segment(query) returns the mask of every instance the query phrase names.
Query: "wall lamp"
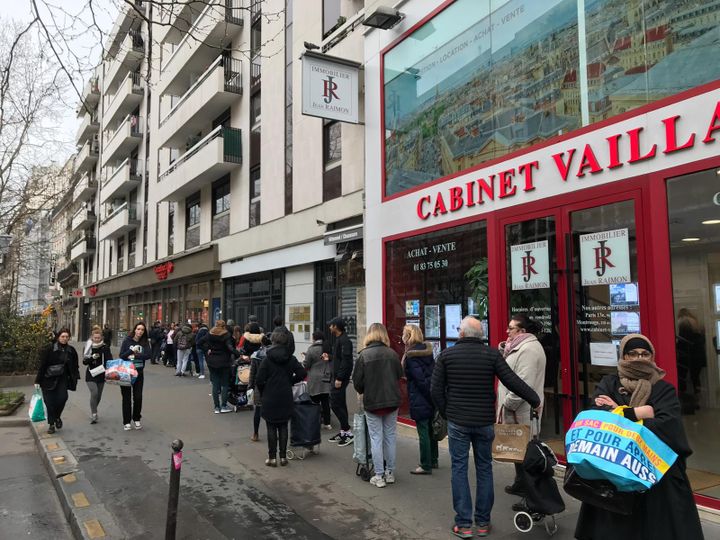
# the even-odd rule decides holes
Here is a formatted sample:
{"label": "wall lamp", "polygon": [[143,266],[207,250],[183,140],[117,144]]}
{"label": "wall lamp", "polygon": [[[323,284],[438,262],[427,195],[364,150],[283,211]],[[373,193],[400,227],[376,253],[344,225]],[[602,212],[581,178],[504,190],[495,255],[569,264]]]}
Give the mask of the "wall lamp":
{"label": "wall lamp", "polygon": [[383,30],[388,30],[394,27],[404,18],[404,14],[395,9],[384,6],[378,6],[370,15],[366,16],[362,24],[371,27]]}

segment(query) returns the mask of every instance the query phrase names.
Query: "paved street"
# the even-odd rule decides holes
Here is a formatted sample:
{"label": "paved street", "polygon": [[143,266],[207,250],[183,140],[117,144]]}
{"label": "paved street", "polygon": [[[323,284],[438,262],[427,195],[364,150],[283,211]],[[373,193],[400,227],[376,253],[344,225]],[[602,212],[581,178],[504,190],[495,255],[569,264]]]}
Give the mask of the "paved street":
{"label": "paved street", "polygon": [[[380,490],[356,478],[351,446],[343,448],[324,443],[319,454],[301,461],[292,460],[288,468],[265,468],[266,447],[261,427],[261,443],[250,442],[252,415],[251,411],[218,415],[212,414],[209,379],[173,378],[173,370],[160,366],[147,366],[142,431],[123,432],[120,411],[120,389],[107,385],[99,411],[100,423],[89,425],[88,390],[82,381],[71,398],[63,418],[65,425],[59,434],[80,462],[80,467],[126,535],[130,539],[159,538],[164,535],[171,440],[181,438],[185,443],[178,538],[189,539],[292,538],[401,539],[452,538],[448,531],[453,518],[447,450],[441,447],[440,468],[430,477],[412,476],[407,472],[417,464],[417,449],[412,430],[402,430],[398,442],[398,483]],[[496,464],[496,498],[493,520],[493,538],[548,538],[541,525],[525,536],[514,530],[510,505],[516,500],[501,491],[513,475],[510,465]],[[560,528],[555,538],[571,539],[579,505],[569,500],[567,511],[557,518]],[[707,539],[720,539],[720,528],[707,526]],[[37,468],[44,472],[38,460]]]}

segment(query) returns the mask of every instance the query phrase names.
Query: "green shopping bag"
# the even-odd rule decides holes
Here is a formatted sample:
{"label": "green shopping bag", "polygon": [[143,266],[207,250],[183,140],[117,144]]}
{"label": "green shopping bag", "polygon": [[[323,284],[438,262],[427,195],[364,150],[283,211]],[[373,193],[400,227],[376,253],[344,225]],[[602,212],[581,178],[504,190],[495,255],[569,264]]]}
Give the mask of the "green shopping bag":
{"label": "green shopping bag", "polygon": [[31,399],[29,409],[29,415],[32,422],[38,422],[43,421],[46,419],[43,401],[41,391],[37,388]]}

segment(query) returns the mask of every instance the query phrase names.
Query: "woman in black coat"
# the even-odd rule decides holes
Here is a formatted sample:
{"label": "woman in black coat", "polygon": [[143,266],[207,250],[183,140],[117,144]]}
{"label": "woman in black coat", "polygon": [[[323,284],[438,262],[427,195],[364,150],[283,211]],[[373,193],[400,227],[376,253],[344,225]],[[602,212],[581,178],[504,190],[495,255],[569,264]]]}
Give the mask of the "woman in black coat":
{"label": "woman in black coat", "polygon": [[645,427],[649,429],[678,454],[678,458],[656,485],[646,492],[637,495],[631,515],[622,515],[604,510],[586,503],[582,504],[575,533],[576,538],[582,540],[668,540],[703,540],[703,534],[691,487],[686,472],[686,459],[692,452],[689,446],[682,421],[679,401],[674,387],[663,379],[665,372],[655,365],[655,350],[649,339],[639,334],[630,334],[620,342],[622,357],[618,365],[618,375],[606,375],[598,385],[595,392],[595,408],[613,410],[619,405],[628,405],[623,411],[624,416],[633,421],[642,419]]}
{"label": "woman in black coat", "polygon": [[70,334],[69,329],[61,329],[57,335],[56,340],[41,352],[39,369],[35,379],[35,387],[42,389],[43,400],[47,409],[48,433],[52,434],[63,426],[61,416],[68,398],[68,390],[75,391],[80,377],[77,351],[69,344]]}
{"label": "woman in black coat", "polygon": [[292,386],[306,377],[306,370],[288,351],[288,332],[276,328],[271,335],[271,345],[266,352],[266,359],[260,364],[255,382],[262,395],[262,416],[266,422],[268,437],[268,444],[269,456],[265,463],[269,466],[276,467],[277,463],[278,443],[279,447],[280,466],[284,466],[288,464],[286,456],[288,439],[288,423],[293,413],[293,399]]}
{"label": "woman in black coat", "polygon": [[[95,326],[92,330],[90,339],[86,343],[83,356],[83,364],[87,366],[85,378],[86,383],[90,392],[91,425],[97,423],[98,418],[97,413],[97,408],[102,397],[105,381],[105,375],[104,371],[107,366],[107,361],[112,359],[112,354],[109,346],[104,343],[101,326]],[[100,371],[95,375],[91,374],[91,370]]]}
{"label": "woman in black coat", "polygon": [[420,465],[410,473],[417,475],[426,475],[432,473],[432,468],[438,468],[438,443],[433,436],[431,423],[434,415],[434,408],[430,391],[434,361],[432,345],[424,342],[424,337],[418,325],[406,325],[403,330],[402,339],[406,346],[406,351],[403,357],[404,371],[406,376],[411,418],[416,422],[419,442],[420,456]]}
{"label": "woman in black coat", "polygon": [[215,414],[224,413],[233,411],[227,405],[227,400],[233,362],[240,354],[235,347],[232,335],[227,331],[225,321],[219,319],[207,335],[207,356],[206,360],[210,373],[214,410]]}
{"label": "woman in black coat", "polygon": [[119,357],[124,360],[132,361],[138,373],[136,381],[130,386],[121,386],[123,423],[125,432],[133,428],[137,430],[142,429],[141,418],[144,382],[144,364],[151,359],[152,351],[146,326],[143,322],[138,322],[131,333],[125,337],[121,345]]}

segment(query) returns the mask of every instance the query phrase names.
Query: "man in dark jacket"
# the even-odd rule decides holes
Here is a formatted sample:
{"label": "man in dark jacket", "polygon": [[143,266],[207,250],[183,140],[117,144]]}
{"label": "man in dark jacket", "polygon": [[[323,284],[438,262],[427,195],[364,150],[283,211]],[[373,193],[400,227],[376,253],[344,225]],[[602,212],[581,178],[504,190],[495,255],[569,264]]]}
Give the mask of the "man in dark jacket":
{"label": "man in dark jacket", "polygon": [[103,334],[103,341],[108,347],[112,346],[112,337],[113,333],[108,323],[104,323]]}
{"label": "man in dark jacket", "polygon": [[208,326],[203,322],[201,322],[195,337],[195,348],[197,364],[197,373],[199,379],[205,379],[205,367],[206,353],[208,349],[207,342],[209,334]]}
{"label": "man in dark jacket", "polygon": [[[337,442],[339,446],[346,446],[353,443],[353,435],[349,424],[346,397],[346,391],[353,369],[353,348],[352,343],[345,331],[345,323],[342,318],[337,317],[328,322],[330,330],[336,339],[332,355],[333,376],[334,382],[330,392],[330,407],[340,423],[340,432],[328,440],[332,442]],[[323,357],[327,357],[327,353],[324,353]]]}
{"label": "man in dark jacket", "polygon": [[[288,340],[287,349],[289,354],[293,355],[295,351],[295,345],[294,336],[284,324],[283,318],[280,316],[276,316],[273,320],[273,331],[278,330],[285,332],[287,336],[287,342]],[[257,321],[250,321],[250,325],[251,324]]]}
{"label": "man in dark jacket", "polygon": [[482,327],[479,321],[472,317],[465,317],[460,326],[460,340],[452,347],[445,350],[438,356],[432,379],[431,392],[433,400],[441,415],[448,420],[449,447],[452,465],[451,481],[454,507],[456,514],[453,533],[462,538],[472,538],[473,513],[471,493],[467,475],[469,449],[472,444],[475,462],[477,487],[474,517],[478,536],[487,536],[490,528],[490,515],[494,499],[492,467],[492,442],[494,438],[495,408],[495,377],[497,376],[504,385],[531,405],[535,409],[541,404],[538,395],[511,370],[499,352],[481,343]]}
{"label": "man in dark jacket", "polygon": [[152,352],[151,360],[151,364],[157,364],[160,357],[161,346],[165,336],[165,334],[161,325],[161,323],[158,319],[154,324],[149,336],[151,344]]}

